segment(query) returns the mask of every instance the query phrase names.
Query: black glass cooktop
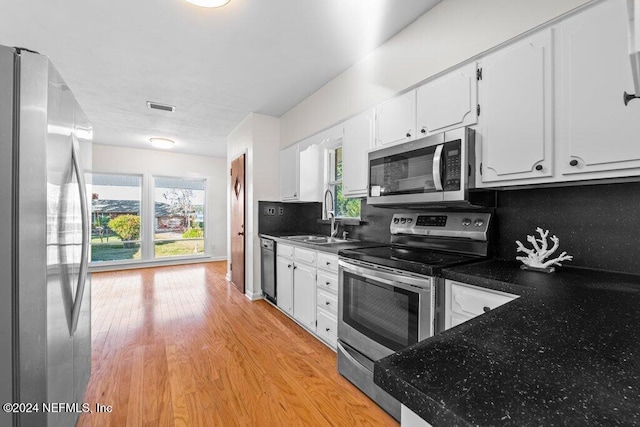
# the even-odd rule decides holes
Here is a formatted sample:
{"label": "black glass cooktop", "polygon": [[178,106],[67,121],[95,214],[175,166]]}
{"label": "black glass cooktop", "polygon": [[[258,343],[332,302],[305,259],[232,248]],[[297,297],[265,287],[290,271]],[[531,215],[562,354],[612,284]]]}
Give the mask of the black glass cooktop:
{"label": "black glass cooktop", "polygon": [[340,251],[339,255],[343,257],[371,263],[401,270],[427,275],[435,275],[443,268],[479,260],[484,259],[468,255],[424,249],[402,247],[389,245],[391,246],[374,247]]}

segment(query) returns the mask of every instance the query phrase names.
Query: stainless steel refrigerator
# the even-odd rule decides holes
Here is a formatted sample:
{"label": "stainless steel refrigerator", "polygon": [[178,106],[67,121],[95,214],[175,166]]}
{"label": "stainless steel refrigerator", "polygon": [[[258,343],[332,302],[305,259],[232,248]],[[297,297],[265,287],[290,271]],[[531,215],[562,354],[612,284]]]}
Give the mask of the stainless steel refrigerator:
{"label": "stainless steel refrigerator", "polygon": [[[92,127],[66,84],[47,57],[26,50],[0,46],[0,403],[19,402],[39,405],[38,412],[14,414],[0,411],[0,426],[73,426],[82,408],[72,405],[82,401],[91,371],[90,305],[90,278],[87,272],[90,239],[89,204],[83,168],[91,165]],[[45,408],[44,403],[66,403],[70,405],[55,405]]]}

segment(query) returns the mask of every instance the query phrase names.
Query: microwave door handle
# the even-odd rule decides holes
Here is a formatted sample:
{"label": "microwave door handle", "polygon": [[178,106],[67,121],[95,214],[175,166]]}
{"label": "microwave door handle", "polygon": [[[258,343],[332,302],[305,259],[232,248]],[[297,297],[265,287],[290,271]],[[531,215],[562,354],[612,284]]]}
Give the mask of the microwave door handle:
{"label": "microwave door handle", "polygon": [[442,179],[441,172],[441,164],[442,158],[443,144],[439,144],[436,148],[433,159],[433,172],[434,184],[436,191],[443,191]]}

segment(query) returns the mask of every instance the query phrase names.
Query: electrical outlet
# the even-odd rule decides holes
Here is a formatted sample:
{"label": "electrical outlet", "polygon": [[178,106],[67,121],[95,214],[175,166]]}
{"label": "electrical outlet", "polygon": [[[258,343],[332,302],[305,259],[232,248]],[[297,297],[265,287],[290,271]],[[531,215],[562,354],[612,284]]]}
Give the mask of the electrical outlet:
{"label": "electrical outlet", "polygon": [[279,207],[278,210],[278,214],[280,215],[284,215],[284,207]]}
{"label": "electrical outlet", "polygon": [[276,213],[275,207],[268,207],[266,208],[265,209],[265,215],[270,216],[274,216]]}

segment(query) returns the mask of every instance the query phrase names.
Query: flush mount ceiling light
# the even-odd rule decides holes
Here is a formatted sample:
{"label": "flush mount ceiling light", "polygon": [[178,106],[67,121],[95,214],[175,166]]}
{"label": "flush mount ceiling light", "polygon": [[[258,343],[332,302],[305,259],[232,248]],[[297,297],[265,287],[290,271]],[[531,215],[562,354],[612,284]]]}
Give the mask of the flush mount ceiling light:
{"label": "flush mount ceiling light", "polygon": [[186,0],[187,2],[198,6],[210,8],[214,8],[223,6],[227,4],[231,0]]}
{"label": "flush mount ceiling light", "polygon": [[174,143],[174,141],[166,138],[150,138],[150,143],[156,148],[165,149],[169,149],[173,147]]}

